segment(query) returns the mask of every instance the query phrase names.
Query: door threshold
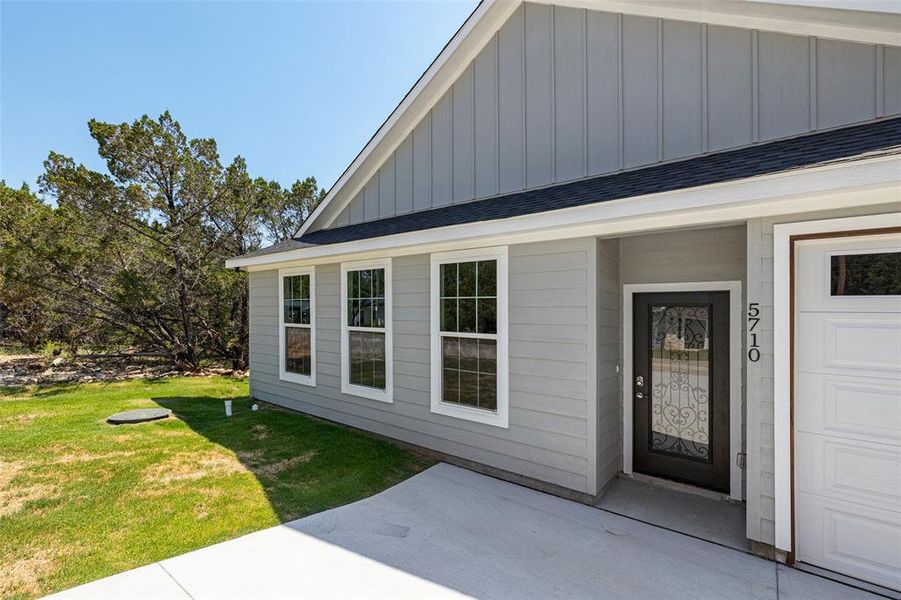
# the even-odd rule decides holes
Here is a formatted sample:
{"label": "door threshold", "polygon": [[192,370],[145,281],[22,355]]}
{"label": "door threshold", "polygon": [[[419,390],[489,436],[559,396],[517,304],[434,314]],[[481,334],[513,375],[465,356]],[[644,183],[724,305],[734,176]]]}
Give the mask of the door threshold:
{"label": "door threshold", "polygon": [[717,491],[699,487],[684,483],[635,472],[631,474],[620,473],[620,476],[627,479],[631,479],[654,486],[694,495],[717,501],[728,502],[736,502],[731,500],[729,494]]}

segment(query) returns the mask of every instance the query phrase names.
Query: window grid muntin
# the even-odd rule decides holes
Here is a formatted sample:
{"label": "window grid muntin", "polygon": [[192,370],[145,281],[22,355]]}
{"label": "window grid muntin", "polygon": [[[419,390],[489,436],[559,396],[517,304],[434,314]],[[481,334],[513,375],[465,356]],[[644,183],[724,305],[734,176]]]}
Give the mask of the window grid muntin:
{"label": "window grid muntin", "polygon": [[[378,391],[386,391],[388,386],[387,335],[387,302],[386,298],[387,274],[385,267],[366,267],[354,269],[348,269],[345,274],[346,296],[344,308],[347,324],[345,342],[347,346],[347,380],[350,385]],[[378,360],[369,360],[373,375],[371,385],[358,377],[361,373],[354,369],[355,358],[354,351],[360,344],[351,343],[355,339],[373,339],[365,334],[381,335],[381,370],[376,367]],[[372,323],[374,319],[379,325],[366,325],[354,324],[354,321]],[[363,352],[355,356],[366,363],[365,348]],[[369,319],[364,319],[364,304],[369,312]],[[381,372],[381,386],[374,385],[379,382],[376,372]]]}
{"label": "window grid muntin", "polygon": [[[284,334],[285,338],[284,347],[284,372],[310,377],[312,376],[312,343],[312,327],[309,325],[300,325],[284,324],[285,330]],[[289,356],[289,352],[291,348],[289,343],[291,336],[288,332],[292,330],[303,330],[308,332],[308,336],[305,342],[307,351],[307,357],[293,360]],[[306,370],[296,370],[293,366],[297,361],[301,361],[301,368],[306,367]]]}
{"label": "window grid muntin", "polygon": [[[315,324],[315,271],[312,267],[279,270],[279,317],[280,323],[279,336],[280,340],[279,379],[307,385],[315,385],[315,349],[316,345]],[[299,343],[301,348],[306,350],[306,357],[290,359],[289,354],[292,349],[292,332],[307,331],[306,340],[293,340]],[[299,307],[298,311],[291,311],[294,307]]]}
{"label": "window grid muntin", "polygon": [[306,273],[282,275],[282,284],[283,294],[281,299],[283,315],[283,324],[288,325],[303,325],[310,326],[312,308],[311,304],[310,275]]}
{"label": "window grid muntin", "polygon": [[[497,259],[484,259],[441,263],[439,267],[439,331],[450,333],[467,333],[497,335]],[[464,302],[472,305],[472,327],[461,330],[461,307]],[[472,289],[462,289],[461,278],[462,267],[467,267],[473,265]],[[490,272],[490,289],[484,290],[494,292],[483,294],[481,278],[486,277]],[[453,328],[446,327],[449,320],[446,307],[453,306]],[[483,323],[482,310],[483,305],[488,309],[487,318],[491,320]],[[453,266],[453,281],[451,286],[448,277],[451,272]]]}
{"label": "window grid muntin", "polygon": [[[347,312],[347,323],[348,329],[355,327],[363,329],[372,329],[385,330],[386,319],[385,269],[380,267],[348,270],[346,274],[346,280],[347,291],[346,304],[343,309]],[[365,281],[363,274],[366,274]]]}
{"label": "window grid muntin", "polygon": [[[496,258],[476,260],[447,261],[439,263],[439,353],[441,362],[439,369],[441,380],[440,390],[442,402],[449,405],[496,413],[498,408],[497,371],[498,356],[497,309],[498,262]],[[474,314],[473,318],[475,331],[461,331],[460,300],[473,301]],[[464,340],[476,341],[476,369],[463,369],[461,352]],[[493,371],[481,371],[481,350],[482,344],[480,340],[491,342]],[[483,323],[480,317],[482,302],[491,302],[491,326],[488,331],[481,331]],[[457,340],[457,368],[447,367],[448,358],[445,352],[450,340]],[[475,381],[475,402],[464,402],[463,377]],[[457,378],[457,400],[446,398],[450,374]],[[453,329],[447,328],[446,307],[449,301],[455,301]],[[471,286],[469,281],[460,281],[468,277],[468,273],[461,275],[462,267],[468,269],[468,265],[474,265]],[[490,289],[483,290],[480,280],[484,272],[486,277],[490,269]],[[485,384],[486,399],[483,403],[483,380]],[[483,291],[494,293],[483,295]]]}

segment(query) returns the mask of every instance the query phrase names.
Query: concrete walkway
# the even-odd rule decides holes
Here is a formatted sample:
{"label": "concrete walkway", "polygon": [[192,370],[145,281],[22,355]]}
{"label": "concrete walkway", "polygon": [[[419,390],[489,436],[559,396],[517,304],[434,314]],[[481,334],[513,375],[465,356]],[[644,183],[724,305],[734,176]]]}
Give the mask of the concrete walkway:
{"label": "concrete walkway", "polygon": [[634,599],[638,598],[783,599],[833,600],[877,597],[743,553],[454,467],[443,463],[371,498],[68,590],[60,598],[493,598]]}

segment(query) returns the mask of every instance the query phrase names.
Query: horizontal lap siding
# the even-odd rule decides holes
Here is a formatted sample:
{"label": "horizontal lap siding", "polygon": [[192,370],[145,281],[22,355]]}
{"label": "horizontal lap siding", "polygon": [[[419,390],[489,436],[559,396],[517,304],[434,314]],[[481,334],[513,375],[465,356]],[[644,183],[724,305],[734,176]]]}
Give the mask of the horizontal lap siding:
{"label": "horizontal lap siding", "polygon": [[281,381],[278,376],[278,350],[277,275],[275,271],[251,273],[251,392],[256,398],[581,492],[593,493],[595,459],[591,442],[595,427],[589,424],[589,381],[593,374],[589,313],[594,313],[590,271],[595,266],[593,239],[522,245],[510,247],[510,428],[504,429],[435,414],[430,411],[429,255],[417,255],[393,259],[394,341],[394,404],[387,404],[340,393],[339,265],[316,266],[317,318],[317,388]]}

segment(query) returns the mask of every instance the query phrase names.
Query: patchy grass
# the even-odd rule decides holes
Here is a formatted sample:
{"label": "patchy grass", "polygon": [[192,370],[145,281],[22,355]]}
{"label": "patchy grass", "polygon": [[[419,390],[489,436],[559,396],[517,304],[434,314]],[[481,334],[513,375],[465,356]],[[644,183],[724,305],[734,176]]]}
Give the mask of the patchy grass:
{"label": "patchy grass", "polygon": [[[50,593],[369,496],[408,477],[427,466],[426,461],[394,445],[360,433],[266,405],[252,413],[245,379],[210,377],[0,389],[0,597],[30,597]],[[156,405],[172,409],[174,418],[137,425],[109,426],[104,419],[113,412]],[[222,399],[234,400],[234,417],[225,418]]]}

